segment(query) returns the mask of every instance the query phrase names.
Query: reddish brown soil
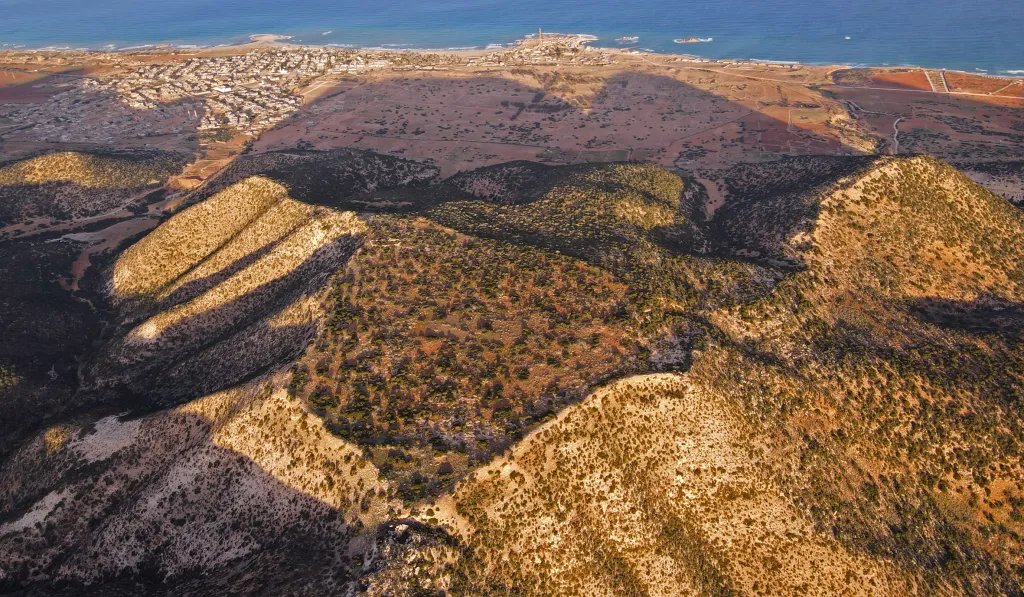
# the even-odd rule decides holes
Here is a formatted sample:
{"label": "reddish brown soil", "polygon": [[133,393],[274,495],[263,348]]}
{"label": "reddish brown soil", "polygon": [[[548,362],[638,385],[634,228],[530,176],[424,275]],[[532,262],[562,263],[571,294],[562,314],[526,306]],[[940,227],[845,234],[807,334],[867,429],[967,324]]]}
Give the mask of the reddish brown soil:
{"label": "reddish brown soil", "polygon": [[922,71],[909,71],[905,72],[895,71],[873,73],[868,84],[873,87],[881,87],[895,89],[905,89],[932,90],[925,75]]}
{"label": "reddish brown soil", "polygon": [[0,103],[33,103],[42,101],[63,89],[54,85],[70,81],[68,75],[76,76],[81,74],[81,71],[70,71],[62,73],[49,74],[42,72],[27,72],[20,70],[0,70]]}
{"label": "reddish brown soil", "polygon": [[[46,83],[51,82],[56,82],[57,79],[53,77],[46,77],[43,79],[22,84],[4,87],[0,87],[0,103],[34,103],[43,101],[48,97],[60,90],[51,86]],[[36,87],[39,85],[46,85],[43,87]]]}
{"label": "reddish brown soil", "polygon": [[906,70],[866,69],[845,69],[834,72],[832,77],[836,84],[845,86],[868,87],[892,89],[902,89],[925,90],[930,91],[931,87],[924,73],[920,69]]}
{"label": "reddish brown soil", "polygon": [[976,93],[993,93],[1003,88],[1014,81],[1011,79],[982,76],[965,73],[955,72],[946,72],[946,81],[951,91],[969,92]]}
{"label": "reddish brown soil", "polygon": [[31,73],[14,70],[0,69],[0,89],[9,87],[13,87],[28,84],[41,78],[46,75],[38,73]]}
{"label": "reddish brown soil", "polygon": [[999,92],[999,95],[1011,96],[1020,98],[1024,98],[1024,81],[1018,82],[1007,88]]}

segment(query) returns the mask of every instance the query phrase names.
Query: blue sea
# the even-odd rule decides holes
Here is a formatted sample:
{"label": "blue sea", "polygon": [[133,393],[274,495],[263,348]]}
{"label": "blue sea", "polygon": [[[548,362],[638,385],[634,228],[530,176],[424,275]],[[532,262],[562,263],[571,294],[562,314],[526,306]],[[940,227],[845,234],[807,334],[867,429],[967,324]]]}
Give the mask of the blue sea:
{"label": "blue sea", "polygon": [[[595,45],[617,47],[617,37],[638,36],[637,48],[656,52],[685,53],[707,57],[859,65],[914,65],[998,74],[1024,75],[1024,0],[646,0],[630,2],[603,0],[13,0],[0,0],[0,47],[122,49],[160,43],[207,46],[245,41],[251,33],[291,34],[295,43],[400,49],[482,48],[494,44],[508,44],[540,28],[550,32],[589,34],[599,38]],[[713,37],[710,43],[677,45],[674,37]]]}

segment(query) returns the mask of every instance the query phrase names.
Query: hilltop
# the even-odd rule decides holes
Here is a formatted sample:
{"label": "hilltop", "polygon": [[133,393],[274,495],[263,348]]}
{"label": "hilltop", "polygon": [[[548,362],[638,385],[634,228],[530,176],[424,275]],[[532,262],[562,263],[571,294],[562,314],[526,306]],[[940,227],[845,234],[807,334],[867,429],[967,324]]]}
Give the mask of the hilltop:
{"label": "hilltop", "polygon": [[[805,217],[783,248],[804,267],[781,281],[768,297],[708,314],[715,328],[685,374],[612,385],[572,408],[505,458],[473,476],[447,504],[476,531],[473,554],[452,577],[482,593],[505,586],[536,587],[537,594],[574,594],[604,585],[617,594],[673,594],[666,577],[704,594],[751,594],[770,587],[784,594],[811,585],[816,593],[904,594],[915,589],[930,594],[1010,594],[1020,590],[1020,465],[1021,325],[1020,212],[945,165],[928,158],[878,161],[791,206]],[[725,204],[755,228],[765,196]]]}
{"label": "hilltop", "polygon": [[[159,188],[168,177],[179,172],[186,160],[181,155],[158,152],[128,152],[103,154],[71,152],[49,154],[0,166],[0,239],[27,230],[30,225],[45,222],[51,224],[83,219],[145,206],[146,195]],[[22,224],[22,230],[16,231],[16,224]]]}
{"label": "hilltop", "polygon": [[[1020,592],[1023,491],[1020,448],[1024,323],[1024,213],[952,167],[932,157],[811,157],[737,166],[694,179],[645,163],[558,165],[510,162],[443,177],[435,165],[365,152],[304,150],[248,155],[183,198],[182,208],[132,245],[93,267],[91,288],[109,321],[99,346],[72,351],[83,363],[80,380],[67,382],[76,408],[43,424],[29,412],[20,416],[31,433],[0,465],[0,551],[13,565],[0,576],[4,589],[30,594],[324,593],[489,595],[860,594],[1012,594]],[[722,202],[711,210],[712,183]]]}

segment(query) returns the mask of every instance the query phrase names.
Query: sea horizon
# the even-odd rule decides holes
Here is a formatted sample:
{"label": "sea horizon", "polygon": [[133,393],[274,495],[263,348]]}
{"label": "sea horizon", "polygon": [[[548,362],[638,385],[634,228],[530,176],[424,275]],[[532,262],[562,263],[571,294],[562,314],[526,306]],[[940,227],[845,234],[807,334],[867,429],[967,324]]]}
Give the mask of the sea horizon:
{"label": "sea horizon", "polygon": [[[6,18],[0,23],[0,50],[31,50],[130,51],[166,46],[184,50],[246,44],[252,34],[286,35],[290,44],[373,50],[440,51],[479,50],[505,48],[539,29],[595,36],[594,47],[632,49],[660,54],[675,54],[708,59],[819,65],[935,68],[998,76],[1024,76],[1024,38],[1017,33],[1024,24],[1024,3],[982,0],[970,11],[948,9],[934,0],[914,0],[896,5],[877,0],[859,3],[856,7],[832,1],[813,2],[807,0],[750,7],[737,0],[701,0],[684,4],[655,0],[633,7],[607,1],[558,0],[522,2],[522,10],[511,10],[492,0],[448,0],[426,6],[404,0],[383,0],[372,6],[362,1],[306,0],[284,9],[271,2],[187,0],[169,5],[140,7],[132,0],[114,0],[95,7],[92,2],[0,0]],[[672,40],[687,37],[713,38],[709,43],[677,44]],[[623,37],[639,37],[636,43],[618,43]]]}

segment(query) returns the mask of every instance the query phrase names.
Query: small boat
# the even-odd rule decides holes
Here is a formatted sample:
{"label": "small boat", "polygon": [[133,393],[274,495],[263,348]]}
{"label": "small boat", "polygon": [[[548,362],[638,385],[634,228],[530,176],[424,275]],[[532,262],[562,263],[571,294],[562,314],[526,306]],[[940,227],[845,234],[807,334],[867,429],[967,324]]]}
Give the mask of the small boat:
{"label": "small boat", "polygon": [[623,44],[635,43],[639,40],[639,36],[630,36],[626,37],[623,37],[616,39],[616,42]]}
{"label": "small boat", "polygon": [[675,39],[674,42],[678,44],[693,43],[705,43],[714,41],[712,37],[704,38],[688,37],[690,38],[683,38]]}

